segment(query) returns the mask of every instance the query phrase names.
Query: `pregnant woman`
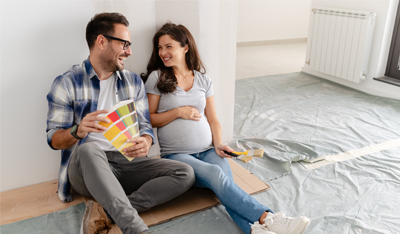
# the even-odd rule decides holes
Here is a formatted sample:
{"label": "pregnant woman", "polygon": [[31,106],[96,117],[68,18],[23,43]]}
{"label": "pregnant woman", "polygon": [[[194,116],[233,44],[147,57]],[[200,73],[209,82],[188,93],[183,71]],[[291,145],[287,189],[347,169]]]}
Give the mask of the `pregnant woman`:
{"label": "pregnant woman", "polygon": [[156,33],[153,39],[153,51],[147,67],[147,73],[142,75],[148,95],[151,124],[158,129],[158,137],[161,150],[161,157],[182,162],[189,164],[194,170],[196,178],[194,186],[212,189],[217,196],[231,217],[246,234],[271,233],[298,234],[303,233],[310,221],[307,217],[290,218],[280,213],[274,214],[271,209],[261,204],[234,183],[231,170],[227,160],[230,156],[223,151],[232,152],[231,148],[221,142],[221,126],[216,114],[212,84],[211,80],[205,73],[204,67],[200,59],[194,39],[185,26],[167,23]]}

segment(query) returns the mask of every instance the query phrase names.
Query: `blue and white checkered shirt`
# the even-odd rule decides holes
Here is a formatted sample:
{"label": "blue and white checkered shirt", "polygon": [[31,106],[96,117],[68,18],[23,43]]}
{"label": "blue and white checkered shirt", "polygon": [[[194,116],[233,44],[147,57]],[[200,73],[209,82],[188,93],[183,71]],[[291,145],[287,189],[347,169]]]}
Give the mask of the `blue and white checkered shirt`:
{"label": "blue and white checkered shirt", "polygon": [[[57,130],[70,128],[75,124],[79,124],[87,114],[97,110],[98,100],[100,88],[100,81],[91,64],[88,58],[79,65],[74,65],[65,73],[54,80],[50,91],[47,96],[48,103],[47,132],[47,140],[49,145],[53,150],[52,143],[52,136]],[[117,102],[134,99],[137,113],[140,132],[140,136],[146,134],[151,136],[154,144],[155,140],[150,121],[150,117],[147,97],[144,85],[140,77],[136,73],[125,70],[115,72]],[[84,143],[87,138],[86,137],[70,148],[61,151],[61,164],[59,174],[58,193],[59,197],[63,202],[72,201],[72,197],[70,191],[70,186],[68,178],[68,168],[71,156],[76,147]]]}

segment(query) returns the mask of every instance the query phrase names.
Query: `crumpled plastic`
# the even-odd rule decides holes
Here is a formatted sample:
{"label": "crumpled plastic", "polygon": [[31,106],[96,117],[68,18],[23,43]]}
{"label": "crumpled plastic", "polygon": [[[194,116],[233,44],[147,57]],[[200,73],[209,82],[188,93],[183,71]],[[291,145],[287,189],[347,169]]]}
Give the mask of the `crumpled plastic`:
{"label": "crumpled plastic", "polygon": [[[270,185],[272,189],[252,196],[260,202],[276,212],[280,211],[289,216],[307,216],[312,220],[305,234],[337,233],[372,234],[400,233],[400,147],[395,147],[348,160],[334,163],[312,170],[305,169],[303,160],[310,160],[323,156],[328,156],[400,138],[400,101],[366,94],[304,73],[291,73],[287,74],[245,79],[236,81],[234,127],[234,139],[227,144],[236,151],[264,148],[263,158],[255,158],[247,163],[236,160],[239,164]],[[242,233],[229,216],[222,205],[149,228],[150,232],[156,234],[183,233],[187,234],[208,233],[229,234]],[[11,224],[7,227],[0,226],[2,233],[78,233],[84,210],[78,206],[67,208],[68,216],[49,215]],[[27,227],[27,232],[10,231],[12,227],[20,226]],[[75,231],[49,232],[46,230],[64,230],[65,225]],[[42,232],[34,232],[35,227],[42,227]],[[67,220],[76,220],[72,223],[65,223]]]}

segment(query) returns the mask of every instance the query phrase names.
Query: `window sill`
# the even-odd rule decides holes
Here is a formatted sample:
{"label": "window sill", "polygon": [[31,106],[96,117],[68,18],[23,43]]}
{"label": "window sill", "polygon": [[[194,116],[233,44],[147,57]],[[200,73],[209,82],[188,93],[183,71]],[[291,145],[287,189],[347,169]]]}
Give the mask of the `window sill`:
{"label": "window sill", "polygon": [[386,83],[391,84],[393,85],[398,86],[400,87],[400,79],[398,79],[387,77],[383,76],[385,77],[372,78],[375,80]]}

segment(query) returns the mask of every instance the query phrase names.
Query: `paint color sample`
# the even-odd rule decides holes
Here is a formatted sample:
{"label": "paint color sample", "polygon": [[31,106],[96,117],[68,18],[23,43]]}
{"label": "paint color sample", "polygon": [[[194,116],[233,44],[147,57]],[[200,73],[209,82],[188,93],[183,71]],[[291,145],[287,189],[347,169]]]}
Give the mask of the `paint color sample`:
{"label": "paint color sample", "polygon": [[134,124],[134,121],[132,120],[134,120],[132,116],[134,115],[132,115],[125,117],[123,120],[123,121],[125,124],[125,126],[130,126]]}
{"label": "paint color sample", "polygon": [[137,123],[137,115],[135,111],[135,114],[132,115],[132,119],[134,123]]}
{"label": "paint color sample", "polygon": [[111,143],[118,149],[125,143],[128,138],[125,134],[122,134],[118,136],[117,139],[116,139]]}
{"label": "paint color sample", "polygon": [[120,117],[117,112],[113,112],[108,115],[108,117],[114,122],[118,121]]}
{"label": "paint color sample", "polygon": [[132,102],[126,105],[128,106],[130,112],[134,112],[135,110],[134,102]]}
{"label": "paint color sample", "polygon": [[124,131],[126,128],[125,123],[124,125],[123,121],[121,121],[115,124],[120,130],[120,131]]}
{"label": "paint color sample", "polygon": [[112,126],[109,130],[104,133],[103,134],[107,140],[111,142],[120,132],[120,129],[116,126],[114,126],[116,125]]}
{"label": "paint color sample", "polygon": [[132,125],[129,129],[130,132],[132,136],[133,136],[137,135],[139,131],[138,130],[137,125],[133,126]]}
{"label": "paint color sample", "polygon": [[99,122],[99,124],[107,128],[113,124],[113,120],[112,122],[111,120],[107,115],[105,118],[111,121],[108,123],[100,121],[102,122]]}
{"label": "paint color sample", "polygon": [[127,130],[123,133],[126,135],[128,139],[131,138],[132,138],[132,136],[128,130]]}
{"label": "paint color sample", "polygon": [[129,114],[130,112],[128,107],[127,106],[123,106],[117,109],[117,113],[118,113],[120,117],[122,117]]}
{"label": "paint color sample", "polygon": [[[107,140],[111,142],[112,145],[122,153],[122,150],[135,144],[131,143],[126,143],[127,139],[134,137],[139,136],[139,128],[137,120],[137,114],[135,110],[135,106],[133,101],[123,101],[113,107],[113,111],[111,113],[107,114],[106,118],[110,120],[111,123],[99,122],[99,124],[109,129],[103,133],[103,134]],[[125,157],[129,160],[132,160],[132,157]]]}
{"label": "paint color sample", "polygon": [[[135,145],[132,143],[124,143],[126,144],[122,145],[120,149],[118,150],[123,154],[122,149],[126,149],[125,148]],[[136,157],[129,157],[124,155],[129,161],[131,161]]]}

